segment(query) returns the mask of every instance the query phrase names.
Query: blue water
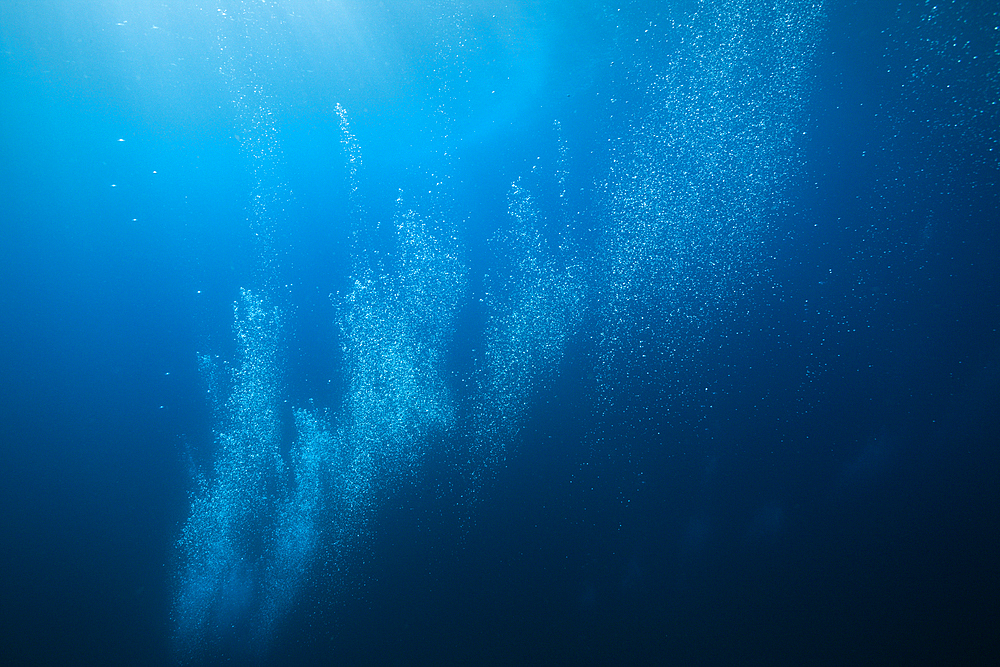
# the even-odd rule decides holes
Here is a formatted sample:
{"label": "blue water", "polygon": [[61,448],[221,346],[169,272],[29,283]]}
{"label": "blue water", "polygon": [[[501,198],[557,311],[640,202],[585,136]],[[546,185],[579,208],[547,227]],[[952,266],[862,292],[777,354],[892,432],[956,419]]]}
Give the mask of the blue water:
{"label": "blue water", "polygon": [[0,5],[0,223],[2,443],[0,450],[0,609],[5,665],[977,664],[996,654],[1000,411],[1000,216],[1000,18],[989,2],[690,0],[671,2],[353,2],[110,3],[56,1]]}

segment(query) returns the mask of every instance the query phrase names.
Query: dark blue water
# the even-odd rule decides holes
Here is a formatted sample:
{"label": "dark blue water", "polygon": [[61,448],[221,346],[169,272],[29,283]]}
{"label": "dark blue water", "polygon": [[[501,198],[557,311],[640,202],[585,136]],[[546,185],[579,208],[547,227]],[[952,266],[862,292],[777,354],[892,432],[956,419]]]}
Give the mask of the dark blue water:
{"label": "dark blue water", "polygon": [[0,279],[0,424],[0,620],[5,665],[980,664],[996,653],[1000,410],[1000,186],[1000,19],[993,3],[707,0],[675,2],[369,3],[348,1],[117,3],[49,1],[0,6]]}

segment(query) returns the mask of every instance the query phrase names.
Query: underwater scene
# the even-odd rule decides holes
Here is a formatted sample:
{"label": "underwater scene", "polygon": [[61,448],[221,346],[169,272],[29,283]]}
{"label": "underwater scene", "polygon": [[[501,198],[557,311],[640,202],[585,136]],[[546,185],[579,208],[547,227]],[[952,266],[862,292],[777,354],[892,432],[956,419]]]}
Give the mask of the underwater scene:
{"label": "underwater scene", "polygon": [[0,1],[0,243],[1,301],[0,604],[4,665],[988,665],[1000,645],[1000,4],[973,0],[399,0],[78,0]]}

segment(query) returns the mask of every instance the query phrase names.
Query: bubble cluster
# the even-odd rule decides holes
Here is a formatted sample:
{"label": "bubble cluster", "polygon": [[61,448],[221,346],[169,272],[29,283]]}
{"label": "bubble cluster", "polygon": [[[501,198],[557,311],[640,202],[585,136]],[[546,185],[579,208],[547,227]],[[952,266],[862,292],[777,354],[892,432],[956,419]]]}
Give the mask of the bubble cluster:
{"label": "bubble cluster", "polygon": [[192,500],[192,508],[178,543],[180,562],[178,590],[175,602],[176,637],[181,653],[189,656],[203,649],[205,643],[243,642],[255,646],[267,634],[273,619],[259,603],[276,593],[265,583],[272,567],[271,546],[281,538],[274,520],[278,493],[283,493],[284,465],[280,450],[280,424],[278,413],[280,382],[279,343],[280,319],[277,310],[263,298],[245,289],[235,308],[235,335],[239,344],[237,364],[230,379],[232,388],[221,412],[225,416],[216,435],[218,453],[213,470],[203,478]]}
{"label": "bubble cluster", "polygon": [[675,16],[651,45],[671,54],[658,64],[629,74],[647,82],[642,103],[631,117],[626,138],[618,141],[611,172],[600,193],[606,220],[597,263],[602,292],[603,347],[606,366],[622,363],[617,351],[632,337],[631,328],[648,328],[676,338],[679,326],[688,340],[735,302],[760,261],[769,214],[783,203],[788,183],[795,171],[797,143],[804,124],[802,105],[809,86],[807,77],[822,15],[820,2],[735,0],[726,2],[699,1],[691,11]]}
{"label": "bubble cluster", "polygon": [[454,237],[441,233],[414,211],[400,209],[396,217],[397,259],[377,274],[373,268],[380,262],[360,262],[352,291],[347,295],[341,324],[348,390],[335,420],[314,409],[297,409],[294,414],[296,437],[287,455],[282,453],[279,406],[281,385],[280,315],[266,299],[246,290],[236,310],[235,336],[240,346],[229,397],[221,411],[216,466],[197,491],[179,543],[181,564],[175,610],[178,642],[184,655],[224,650],[231,642],[257,650],[265,646],[275,624],[289,612],[324,538],[344,546],[377,505],[375,498],[419,466],[426,442],[454,426],[455,405],[441,371],[466,279]]}
{"label": "bubble cluster", "polygon": [[518,183],[513,183],[508,196],[508,211],[513,225],[498,241],[503,253],[498,260],[498,272],[488,280],[488,305],[490,313],[486,329],[486,345],[480,384],[477,424],[474,434],[479,460],[488,467],[503,459],[506,445],[517,431],[534,392],[551,378],[563,356],[568,339],[579,325],[584,303],[583,279],[569,267],[564,252],[558,248],[553,249],[543,235],[538,207],[530,194]]}
{"label": "bubble cluster", "polygon": [[342,322],[348,389],[344,407],[344,437],[357,450],[357,467],[387,468],[395,472],[410,469],[419,463],[425,441],[434,434],[448,431],[455,419],[455,406],[442,374],[446,348],[454,329],[456,311],[465,289],[465,269],[458,257],[457,239],[438,230],[411,210],[396,213],[396,259],[384,267],[372,257],[359,263],[352,289],[346,298],[346,311]]}
{"label": "bubble cluster", "polygon": [[178,541],[178,565],[172,614],[175,626],[174,639],[180,657],[192,661],[210,655],[226,654],[246,657],[262,654],[270,642],[276,623],[286,616],[308,571],[320,535],[316,524],[322,463],[330,454],[330,436],[304,413],[296,414],[299,436],[286,453],[282,444],[282,421],[284,349],[282,316],[275,299],[276,253],[273,240],[290,194],[277,176],[281,153],[276,122],[259,75],[261,59],[268,60],[264,16],[247,7],[232,16],[220,11],[223,26],[219,33],[223,75],[230,90],[237,121],[235,139],[245,161],[251,188],[247,207],[247,221],[255,251],[254,289],[244,289],[234,307],[236,359],[224,382],[210,354],[198,359],[214,409],[216,454],[211,470],[197,470],[190,513]]}

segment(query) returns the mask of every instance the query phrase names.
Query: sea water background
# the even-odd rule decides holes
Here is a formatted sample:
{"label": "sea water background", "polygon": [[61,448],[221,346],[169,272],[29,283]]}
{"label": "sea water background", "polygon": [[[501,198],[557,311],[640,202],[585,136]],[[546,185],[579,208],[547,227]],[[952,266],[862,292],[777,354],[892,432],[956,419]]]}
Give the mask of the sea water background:
{"label": "sea water background", "polygon": [[[405,3],[399,8],[348,2],[234,3],[230,5],[42,2],[0,4],[3,327],[0,595],[5,660],[11,664],[173,664],[180,660],[277,664],[611,663],[888,664],[974,660],[997,652],[998,399],[997,164],[1000,19],[987,2],[749,2]],[[240,543],[220,582],[206,584],[202,617],[179,591],[197,577],[184,564],[247,530],[220,535],[208,527],[182,547],[203,479],[214,479],[234,404],[210,399],[212,368],[240,368],[232,311],[245,287],[280,311],[280,333],[244,327],[253,339],[274,342],[274,450],[295,470],[295,409],[307,409],[335,435],[358,423],[399,449],[372,468],[349,503],[341,481],[317,496],[327,523],[283,590],[291,601],[278,613],[265,612],[279,547]],[[363,342],[400,340],[400,325],[372,337],[400,303],[400,220],[424,221],[455,272],[452,319],[423,321],[443,326],[439,357]],[[407,388],[432,391],[439,376],[452,412],[424,424],[388,398],[417,396],[392,383],[363,383],[365,360],[389,359],[434,364]],[[250,530],[280,531],[279,508],[307,506],[278,474],[249,493],[265,510]],[[524,375],[490,373],[487,348],[514,369],[527,349]],[[361,302],[354,280],[374,266],[375,297]],[[519,311],[551,325],[515,335]],[[747,87],[740,72],[764,72]],[[759,125],[738,126],[741,109]]]}

